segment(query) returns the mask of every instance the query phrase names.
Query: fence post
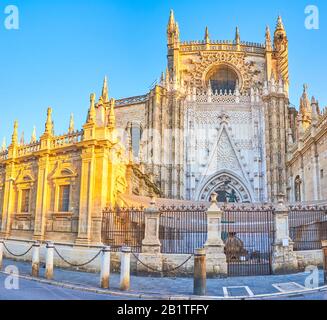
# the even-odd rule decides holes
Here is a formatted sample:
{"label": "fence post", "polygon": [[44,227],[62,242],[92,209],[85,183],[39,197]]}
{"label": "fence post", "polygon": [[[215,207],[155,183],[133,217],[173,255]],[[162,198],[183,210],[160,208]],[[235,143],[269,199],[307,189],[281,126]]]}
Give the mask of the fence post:
{"label": "fence post", "polygon": [[195,250],[194,261],[194,295],[201,296],[205,296],[206,294],[206,254],[205,249],[197,249]]}
{"label": "fence post", "polygon": [[3,262],[4,246],[4,241],[2,238],[0,241],[0,270],[2,270]]}
{"label": "fence post", "polygon": [[324,274],[324,284],[327,285],[327,240],[323,240],[325,241],[322,241],[323,260]]}
{"label": "fence post", "polygon": [[145,210],[145,237],[142,242],[142,251],[138,257],[141,262],[137,261],[137,274],[153,274],[153,271],[143,265],[149,266],[151,269],[158,270],[160,273],[162,270],[162,263],[161,244],[159,238],[159,232],[160,212],[156,205],[155,199],[152,198],[150,207]]}
{"label": "fence post", "polygon": [[100,277],[100,284],[101,288],[106,289],[108,289],[110,284],[110,254],[111,248],[107,246],[102,249],[101,272]]}
{"label": "fence post", "polygon": [[54,253],[54,245],[52,242],[48,242],[46,248],[46,266],[45,275],[46,279],[51,280],[53,277],[53,271]]}
{"label": "fence post", "polygon": [[32,261],[32,276],[35,277],[39,277],[40,258],[40,244],[38,241],[33,244]]}
{"label": "fence post", "polygon": [[293,250],[293,246],[294,244],[291,239],[289,233],[289,208],[285,204],[285,195],[281,194],[278,197],[278,204],[275,209],[275,217],[274,221],[275,229],[275,241],[273,245],[272,266],[272,272],[275,274],[281,274],[290,273],[298,271],[298,262],[296,253]]}
{"label": "fence post", "polygon": [[122,248],[121,257],[121,267],[120,284],[120,288],[122,291],[126,291],[130,289],[130,262],[131,248],[129,247],[124,247]]}
{"label": "fence post", "polygon": [[222,225],[223,211],[218,207],[217,203],[217,194],[213,193],[211,197],[211,205],[207,212],[207,216],[208,232],[207,241],[205,245],[206,253],[206,260],[207,276],[227,276],[227,261],[226,256],[224,252],[225,245],[222,239]]}

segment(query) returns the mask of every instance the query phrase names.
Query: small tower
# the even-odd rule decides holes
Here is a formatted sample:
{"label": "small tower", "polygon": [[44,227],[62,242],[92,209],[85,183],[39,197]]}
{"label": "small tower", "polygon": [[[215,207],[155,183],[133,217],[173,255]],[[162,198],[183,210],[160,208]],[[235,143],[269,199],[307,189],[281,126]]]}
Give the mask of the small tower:
{"label": "small tower", "polygon": [[12,146],[17,146],[18,142],[18,123],[17,119],[14,123],[14,130],[12,136],[12,140],[11,142]]}
{"label": "small tower", "polygon": [[289,82],[289,73],[288,50],[288,41],[286,32],[281,16],[278,17],[278,18],[276,27],[274,35],[274,48],[276,52],[277,62],[277,74],[280,74],[285,84],[286,90],[288,94]]}
{"label": "small tower", "polygon": [[179,44],[179,28],[178,24],[175,20],[174,12],[175,11],[171,10],[167,28],[167,34],[168,44],[169,46],[173,45],[174,47],[178,42]]}
{"label": "small tower", "polygon": [[308,86],[305,84],[303,87],[303,93],[300,99],[300,105],[301,123],[304,131],[306,131],[311,124],[312,122],[312,107],[308,97],[307,89],[308,91]]}
{"label": "small tower", "polygon": [[47,110],[47,118],[45,126],[45,130],[44,134],[47,135],[52,136],[54,131],[54,123],[52,119],[52,109],[50,106]]}

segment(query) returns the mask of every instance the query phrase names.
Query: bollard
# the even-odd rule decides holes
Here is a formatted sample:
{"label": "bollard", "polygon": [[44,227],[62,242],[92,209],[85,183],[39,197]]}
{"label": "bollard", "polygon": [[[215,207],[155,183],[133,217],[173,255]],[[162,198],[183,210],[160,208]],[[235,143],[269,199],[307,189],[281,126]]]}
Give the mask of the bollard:
{"label": "bollard", "polygon": [[32,262],[32,276],[35,277],[39,277],[40,261],[40,244],[38,241],[33,244]]}
{"label": "bollard", "polygon": [[54,252],[54,245],[52,242],[48,242],[46,248],[46,266],[45,275],[46,279],[51,280],[53,277],[53,270]]}
{"label": "bollard", "polygon": [[325,241],[322,241],[323,258],[324,275],[324,284],[327,285],[327,240],[323,240]]}
{"label": "bollard", "polygon": [[4,240],[1,239],[0,242],[0,270],[2,270],[3,262],[4,246]]}
{"label": "bollard", "polygon": [[122,291],[126,291],[130,289],[130,260],[131,248],[129,247],[124,247],[122,248],[121,257],[121,267],[120,284],[120,288]]}
{"label": "bollard", "polygon": [[110,285],[110,254],[111,248],[107,246],[102,249],[101,272],[100,277],[100,284],[101,288],[106,289],[108,289]]}
{"label": "bollard", "polygon": [[195,250],[194,261],[194,295],[199,296],[205,296],[206,294],[206,253],[205,249],[197,249]]}

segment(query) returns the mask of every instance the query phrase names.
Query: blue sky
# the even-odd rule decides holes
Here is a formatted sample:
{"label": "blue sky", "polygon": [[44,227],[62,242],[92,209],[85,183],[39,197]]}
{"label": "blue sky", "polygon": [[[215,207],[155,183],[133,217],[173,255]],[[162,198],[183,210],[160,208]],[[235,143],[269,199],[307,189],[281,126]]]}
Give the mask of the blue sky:
{"label": "blue sky", "polygon": [[[212,39],[233,39],[236,25],[240,27],[242,41],[264,42],[265,27],[268,23],[273,31],[279,12],[283,17],[290,43],[291,102],[297,104],[302,91],[302,83],[308,83],[310,94],[315,95],[322,105],[327,105],[326,74],[327,27],[326,26],[327,2],[323,0],[315,1],[295,0],[253,1],[236,0],[232,1],[192,0],[58,0],[54,1],[34,0],[0,0],[0,39],[1,43],[0,60],[0,139],[4,136],[10,141],[14,119],[19,119],[20,131],[25,131],[25,140],[29,139],[33,126],[36,125],[38,135],[43,133],[47,106],[53,106],[54,112],[55,130],[57,134],[66,132],[69,122],[70,113],[74,112],[76,125],[79,128],[85,121],[91,91],[100,94],[104,74],[109,76],[110,96],[118,99],[124,97],[147,93],[149,87],[166,67],[166,27],[170,8],[174,9],[176,18],[180,26],[182,40],[199,40],[203,38],[206,24]],[[320,30],[307,30],[304,26],[305,15],[304,10],[308,4],[318,5],[320,16]],[[20,13],[20,29],[8,31],[4,27],[5,14],[4,10],[7,5],[17,5]]]}

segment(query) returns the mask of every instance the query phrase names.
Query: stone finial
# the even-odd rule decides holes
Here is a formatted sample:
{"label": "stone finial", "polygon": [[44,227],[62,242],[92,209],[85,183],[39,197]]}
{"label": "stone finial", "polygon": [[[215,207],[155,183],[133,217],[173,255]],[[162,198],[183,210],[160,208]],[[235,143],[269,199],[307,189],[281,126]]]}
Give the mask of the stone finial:
{"label": "stone finial", "polygon": [[32,134],[31,139],[31,143],[35,143],[37,140],[36,132],[36,128],[34,125]]}
{"label": "stone finial", "polygon": [[93,92],[90,96],[90,107],[89,107],[87,123],[92,123],[92,125],[95,121],[96,117],[95,102],[96,96]]}
{"label": "stone finial", "polygon": [[14,123],[14,130],[12,136],[12,145],[17,145],[18,143],[18,123],[17,119]]}
{"label": "stone finial", "polygon": [[174,12],[171,8],[170,13],[168,24],[168,29],[167,27],[168,32],[170,32],[174,31],[175,25],[175,19]]}
{"label": "stone finial", "polygon": [[20,144],[21,146],[25,145],[25,142],[24,131],[22,131],[20,140]]}
{"label": "stone finial", "polygon": [[51,135],[53,134],[54,127],[52,117],[52,110],[50,106],[47,110],[47,118],[45,126],[45,133]]}
{"label": "stone finial", "polygon": [[7,149],[6,138],[4,137],[2,142],[2,146],[1,150],[4,151]]}
{"label": "stone finial", "polygon": [[205,38],[205,43],[209,43],[210,42],[210,38],[209,31],[208,27],[206,27],[205,32],[205,36],[204,40]]}
{"label": "stone finial", "polygon": [[271,51],[272,49],[272,45],[271,34],[269,26],[266,26],[265,40],[266,48],[267,51]]}
{"label": "stone finial", "polygon": [[70,116],[70,121],[69,126],[68,133],[71,134],[75,131],[74,118],[74,116],[72,112]]}
{"label": "stone finial", "polygon": [[217,196],[218,198],[218,194],[214,192],[214,193],[211,194],[211,200],[210,198],[211,203],[217,203],[218,201]]}
{"label": "stone finial", "polygon": [[277,196],[277,198],[278,204],[283,205],[285,202],[285,194],[279,193]]}
{"label": "stone finial", "polygon": [[110,102],[109,101],[109,96],[108,83],[107,76],[105,76],[103,84],[102,93],[102,98],[104,103]]}
{"label": "stone finial", "polygon": [[235,38],[235,42],[238,46],[240,43],[240,34],[239,27],[236,27]]}

